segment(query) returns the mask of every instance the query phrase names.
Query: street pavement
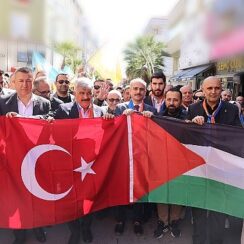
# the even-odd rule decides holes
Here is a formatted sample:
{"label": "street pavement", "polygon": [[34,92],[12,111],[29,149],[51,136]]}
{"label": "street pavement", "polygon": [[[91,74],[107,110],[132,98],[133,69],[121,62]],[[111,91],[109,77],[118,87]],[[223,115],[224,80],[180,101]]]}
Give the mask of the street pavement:
{"label": "street pavement", "polygon": [[[114,229],[115,221],[113,216],[110,211],[109,215],[103,218],[94,217],[92,225],[92,230],[94,239],[92,243],[97,244],[147,244],[156,244],[160,243],[175,244],[191,244],[192,227],[190,214],[188,213],[185,218],[181,222],[180,227],[182,231],[182,234],[180,238],[173,238],[170,234],[170,232],[166,233],[161,239],[155,239],[153,236],[153,232],[156,226],[156,216],[154,216],[146,223],[144,223],[144,235],[137,237],[133,232],[133,228],[132,221],[128,219],[125,226],[125,231],[123,235],[119,236],[115,236]],[[54,226],[45,228],[47,235],[47,244],[67,244],[69,237],[70,233],[66,224],[62,224]],[[240,244],[240,238],[237,231],[240,231],[240,221],[235,220],[237,219],[230,218],[230,228],[226,230],[224,238],[224,244]],[[11,244],[14,238],[11,230],[2,229],[0,232],[0,244]],[[26,244],[38,244],[39,242],[35,240],[33,232],[30,229],[27,233],[27,239]],[[84,243],[81,239],[80,244]]]}

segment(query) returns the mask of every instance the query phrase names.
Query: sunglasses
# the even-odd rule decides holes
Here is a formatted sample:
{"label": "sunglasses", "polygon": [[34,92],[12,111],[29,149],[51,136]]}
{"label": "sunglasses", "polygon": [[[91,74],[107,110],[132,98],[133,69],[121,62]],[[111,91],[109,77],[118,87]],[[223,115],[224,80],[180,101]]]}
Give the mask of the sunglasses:
{"label": "sunglasses", "polygon": [[110,100],[108,101],[112,103],[115,102],[117,103],[120,102],[120,99],[114,99],[112,98],[107,100]]}
{"label": "sunglasses", "polygon": [[201,101],[205,100],[204,99],[204,96],[193,96],[194,101],[195,100],[199,100],[198,99]]}
{"label": "sunglasses", "polygon": [[68,84],[71,83],[67,80],[59,80],[58,83],[61,84],[66,83],[64,84]]}
{"label": "sunglasses", "polygon": [[94,89],[96,90],[100,89],[101,86],[97,85],[94,85]]}
{"label": "sunglasses", "polygon": [[37,90],[40,94],[44,95],[49,94],[52,92],[48,90],[49,91],[41,91]]}

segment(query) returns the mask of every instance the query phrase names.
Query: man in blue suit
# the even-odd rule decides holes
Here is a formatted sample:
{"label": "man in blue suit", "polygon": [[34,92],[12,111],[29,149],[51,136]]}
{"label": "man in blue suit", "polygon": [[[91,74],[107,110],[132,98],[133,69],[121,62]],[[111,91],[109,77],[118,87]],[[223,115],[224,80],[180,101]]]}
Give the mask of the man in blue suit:
{"label": "man in blue suit", "polygon": [[150,117],[154,114],[156,114],[157,110],[151,106],[143,102],[146,94],[146,82],[140,78],[135,78],[137,79],[133,79],[130,83],[130,90],[131,100],[128,102],[123,103],[117,106],[120,108],[121,113],[128,115],[133,113],[134,112],[138,112],[142,114],[143,116]]}
{"label": "man in blue suit", "polygon": [[[135,78],[130,83],[130,89],[131,101],[123,103],[118,105],[117,107],[120,111],[119,114],[129,115],[133,113],[139,113],[146,117],[150,117],[154,114],[156,114],[157,110],[151,106],[144,103],[144,99],[146,94],[146,82],[139,78]],[[133,206],[133,215],[134,233],[137,235],[143,235],[143,229],[142,225],[144,210],[146,204],[140,203],[134,203]],[[116,221],[117,221],[115,228],[115,233],[119,235],[123,234],[126,214],[125,210],[126,210],[125,206],[119,206],[115,208]]]}

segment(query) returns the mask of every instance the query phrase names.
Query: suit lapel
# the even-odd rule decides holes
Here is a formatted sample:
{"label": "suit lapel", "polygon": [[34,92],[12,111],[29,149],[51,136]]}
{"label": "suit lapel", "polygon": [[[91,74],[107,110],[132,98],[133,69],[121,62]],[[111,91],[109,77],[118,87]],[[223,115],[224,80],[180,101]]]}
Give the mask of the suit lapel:
{"label": "suit lapel", "polygon": [[38,97],[34,96],[33,105],[33,115],[40,115],[41,113],[40,114],[40,110],[41,106],[40,108],[41,105],[39,100]]}
{"label": "suit lapel", "polygon": [[8,110],[11,111],[18,113],[19,113],[18,106],[17,97],[17,93],[14,93],[9,99],[6,103],[7,106],[9,107]]}
{"label": "suit lapel", "polygon": [[79,112],[77,107],[77,103],[76,105],[75,101],[71,108],[70,113],[70,117],[73,118],[79,118]]}

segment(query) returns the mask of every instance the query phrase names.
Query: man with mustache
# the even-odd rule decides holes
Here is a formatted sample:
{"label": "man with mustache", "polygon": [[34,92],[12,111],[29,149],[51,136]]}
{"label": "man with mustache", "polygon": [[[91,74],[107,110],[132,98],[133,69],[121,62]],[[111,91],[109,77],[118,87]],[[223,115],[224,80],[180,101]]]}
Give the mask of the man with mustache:
{"label": "man with mustache", "polygon": [[[75,102],[61,104],[57,110],[54,116],[55,119],[90,118],[102,117],[102,110],[98,105],[93,104],[92,93],[92,83],[88,78],[82,77],[77,80],[75,84],[74,91]],[[88,214],[81,219],[82,233],[84,243],[85,242],[92,242],[93,237],[90,228],[92,220],[92,216]],[[80,240],[80,219],[77,219],[68,223],[69,228],[71,232],[71,235],[69,239],[68,244],[78,244]],[[111,119],[114,115],[110,115]]]}
{"label": "man with mustache", "polygon": [[[127,102],[122,103],[117,106],[118,111],[119,109],[118,115],[121,114],[130,115],[136,112],[141,114],[146,117],[150,117],[156,113],[156,109],[149,105],[144,103],[144,100],[146,92],[146,82],[140,78],[136,78],[130,81],[130,90],[131,100]],[[134,233],[139,236],[143,234],[143,227],[142,225],[145,209],[146,204],[140,203],[134,203],[133,206],[133,217]],[[115,234],[121,235],[124,231],[125,221],[126,215],[125,206],[117,206],[116,211],[116,220],[117,222],[115,228]]]}
{"label": "man with mustache", "polygon": [[147,96],[144,100],[145,103],[153,107],[157,110],[157,114],[158,113],[163,110],[164,110],[164,91],[166,83],[166,78],[163,72],[157,72],[152,75],[151,80],[150,87],[151,85],[151,95]]}
{"label": "man with mustache", "polygon": [[[181,212],[182,208],[183,207],[179,205],[167,204],[159,203],[161,204],[157,204],[158,220],[157,228],[154,232],[154,237],[158,239],[162,237],[163,237],[164,233],[165,233],[170,230],[172,236],[177,238],[181,236],[181,232],[178,226]],[[182,101],[182,93],[176,88],[172,88],[166,92],[165,97],[165,103],[166,109],[162,112],[159,114],[162,116],[166,116],[178,119],[185,120],[187,115],[187,112],[183,109],[181,105]]]}

